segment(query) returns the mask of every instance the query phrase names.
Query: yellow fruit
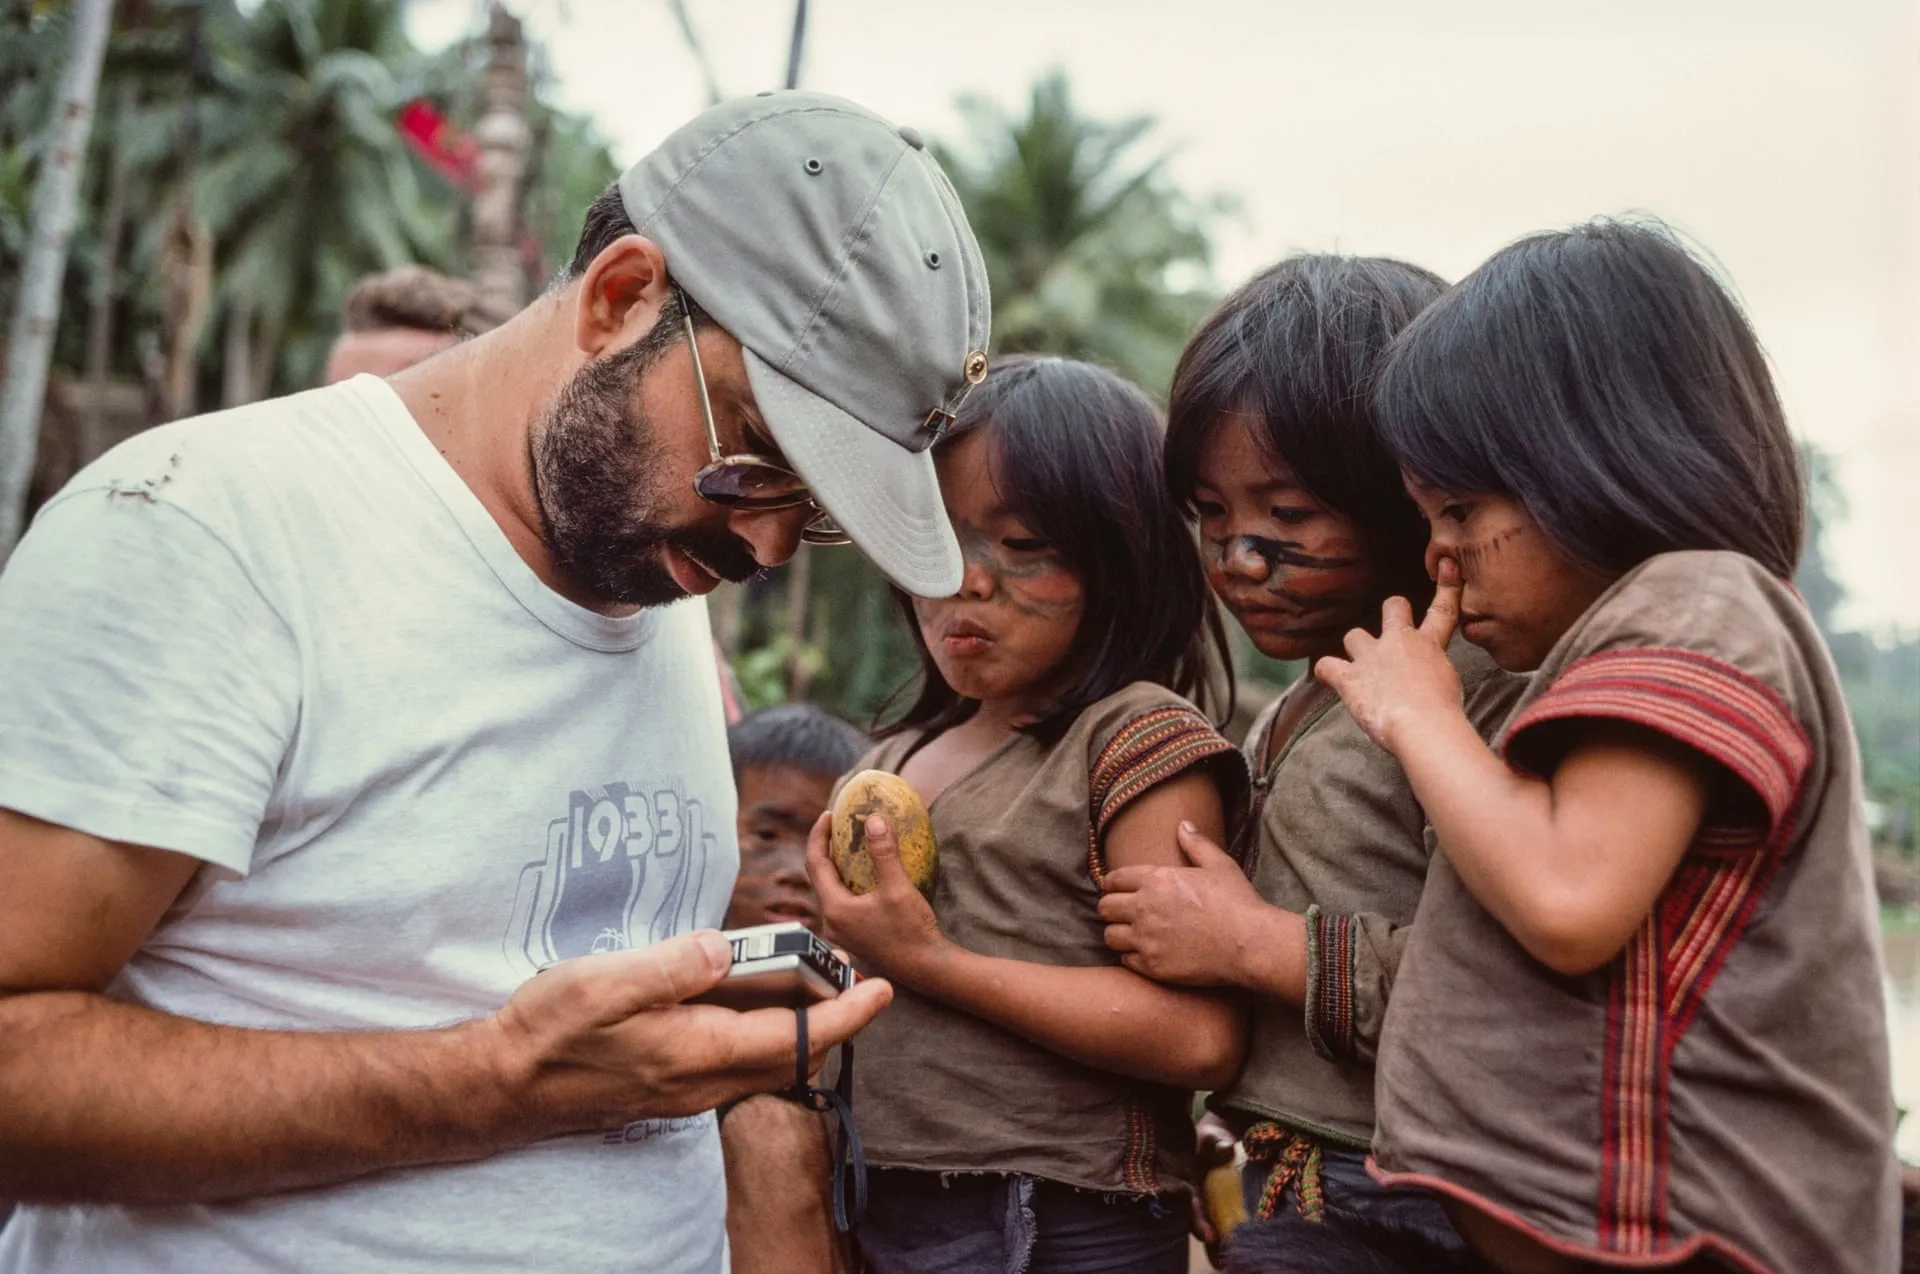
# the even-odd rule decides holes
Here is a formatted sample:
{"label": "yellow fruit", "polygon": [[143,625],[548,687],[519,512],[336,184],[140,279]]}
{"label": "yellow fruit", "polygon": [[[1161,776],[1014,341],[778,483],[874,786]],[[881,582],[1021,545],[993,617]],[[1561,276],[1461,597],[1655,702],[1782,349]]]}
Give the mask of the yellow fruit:
{"label": "yellow fruit", "polygon": [[936,845],[928,811],[915,790],[901,778],[885,771],[869,770],[856,773],[845,782],[834,806],[831,839],[831,858],[842,880],[855,895],[871,892],[878,884],[874,863],[865,845],[867,818],[876,812],[884,816],[893,831],[901,861],[914,885],[925,895],[932,889],[936,863]]}

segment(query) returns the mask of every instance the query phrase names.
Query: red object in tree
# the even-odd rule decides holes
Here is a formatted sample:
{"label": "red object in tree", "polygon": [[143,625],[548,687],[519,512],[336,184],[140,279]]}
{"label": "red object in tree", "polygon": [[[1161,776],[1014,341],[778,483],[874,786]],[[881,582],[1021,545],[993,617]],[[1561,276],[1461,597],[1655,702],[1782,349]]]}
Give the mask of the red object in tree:
{"label": "red object in tree", "polygon": [[477,186],[478,143],[472,136],[456,126],[427,99],[416,99],[403,106],[396,120],[396,129],[409,147],[428,165],[459,188],[471,193]]}

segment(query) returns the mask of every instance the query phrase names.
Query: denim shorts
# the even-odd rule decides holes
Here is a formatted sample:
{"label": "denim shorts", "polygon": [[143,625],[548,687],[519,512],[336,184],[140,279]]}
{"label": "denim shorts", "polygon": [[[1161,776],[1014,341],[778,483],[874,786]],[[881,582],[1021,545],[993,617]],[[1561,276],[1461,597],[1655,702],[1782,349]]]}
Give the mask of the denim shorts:
{"label": "denim shorts", "polygon": [[856,1232],[861,1251],[877,1274],[1184,1274],[1187,1269],[1189,1213],[1184,1196],[1141,1196],[1084,1190],[1023,1174],[945,1173],[904,1169],[874,1169],[870,1175],[867,1212]]}

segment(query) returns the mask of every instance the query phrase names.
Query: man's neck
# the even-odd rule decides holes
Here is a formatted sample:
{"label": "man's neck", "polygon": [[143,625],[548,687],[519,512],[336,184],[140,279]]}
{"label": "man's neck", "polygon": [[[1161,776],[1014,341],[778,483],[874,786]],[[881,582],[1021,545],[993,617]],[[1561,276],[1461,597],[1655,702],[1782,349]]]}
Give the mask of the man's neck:
{"label": "man's neck", "polygon": [[533,423],[581,360],[568,328],[570,311],[558,298],[542,296],[504,325],[388,379],[422,431],[499,526],[516,552],[550,589],[585,607],[605,609],[601,599],[587,598],[556,570],[543,538],[543,525],[534,488],[529,442]]}

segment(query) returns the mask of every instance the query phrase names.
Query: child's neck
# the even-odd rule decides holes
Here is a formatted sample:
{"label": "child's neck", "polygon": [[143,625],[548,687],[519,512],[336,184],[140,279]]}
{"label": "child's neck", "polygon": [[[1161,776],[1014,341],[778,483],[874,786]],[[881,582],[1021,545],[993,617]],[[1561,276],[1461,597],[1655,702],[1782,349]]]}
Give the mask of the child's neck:
{"label": "child's neck", "polygon": [[966,724],[982,734],[1012,734],[1019,726],[1029,723],[1042,715],[1043,706],[1026,695],[980,701],[978,707]]}

